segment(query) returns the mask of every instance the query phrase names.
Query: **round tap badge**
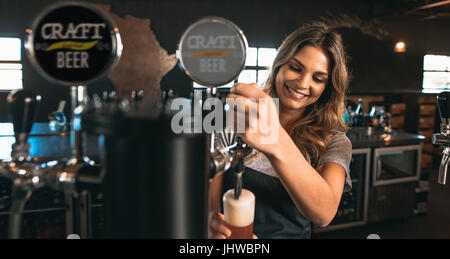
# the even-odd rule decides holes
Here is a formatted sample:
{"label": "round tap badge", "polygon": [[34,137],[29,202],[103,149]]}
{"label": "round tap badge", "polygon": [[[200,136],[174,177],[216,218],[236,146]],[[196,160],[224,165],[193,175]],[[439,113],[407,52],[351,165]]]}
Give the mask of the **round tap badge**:
{"label": "round tap badge", "polygon": [[121,54],[122,46],[119,31],[110,18],[99,9],[87,3],[71,2],[63,2],[50,6],[42,11],[34,21],[30,29],[26,29],[27,35],[25,45],[30,61],[44,77],[65,85],[83,85],[95,81],[107,75],[117,64]]}
{"label": "round tap badge", "polygon": [[217,17],[206,17],[189,26],[182,36],[179,44],[177,53],[181,66],[189,77],[198,84],[210,87],[222,86],[234,80],[240,73],[245,65],[247,42],[242,30],[231,22],[223,18]]}

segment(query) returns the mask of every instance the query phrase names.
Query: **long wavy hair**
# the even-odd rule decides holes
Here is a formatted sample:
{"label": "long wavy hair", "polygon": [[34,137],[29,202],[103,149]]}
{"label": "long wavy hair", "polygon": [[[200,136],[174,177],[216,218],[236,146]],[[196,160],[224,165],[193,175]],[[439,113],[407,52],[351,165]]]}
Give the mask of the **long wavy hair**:
{"label": "long wavy hair", "polygon": [[304,156],[314,168],[317,168],[320,157],[326,149],[330,136],[338,131],[345,132],[347,129],[343,119],[344,103],[349,78],[346,60],[346,55],[344,50],[341,36],[336,32],[331,30],[324,23],[313,23],[304,26],[295,31],[286,38],[279,48],[268,78],[264,87],[264,91],[274,98],[279,97],[275,86],[276,78],[281,66],[285,64],[303,47],[309,45],[322,49],[329,59],[331,74],[323,93],[316,102],[306,107],[302,117],[292,123],[289,128],[289,134]]}

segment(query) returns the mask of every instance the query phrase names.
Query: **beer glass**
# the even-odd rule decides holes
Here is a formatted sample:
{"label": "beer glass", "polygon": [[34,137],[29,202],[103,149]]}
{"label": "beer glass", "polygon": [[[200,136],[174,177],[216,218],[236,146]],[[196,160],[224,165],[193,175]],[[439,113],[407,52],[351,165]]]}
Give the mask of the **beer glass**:
{"label": "beer glass", "polygon": [[246,189],[242,189],[239,199],[235,199],[234,194],[234,188],[226,192],[223,196],[224,216],[225,224],[231,231],[231,235],[228,239],[252,239],[253,233],[253,225],[255,205],[255,195],[250,191]]}

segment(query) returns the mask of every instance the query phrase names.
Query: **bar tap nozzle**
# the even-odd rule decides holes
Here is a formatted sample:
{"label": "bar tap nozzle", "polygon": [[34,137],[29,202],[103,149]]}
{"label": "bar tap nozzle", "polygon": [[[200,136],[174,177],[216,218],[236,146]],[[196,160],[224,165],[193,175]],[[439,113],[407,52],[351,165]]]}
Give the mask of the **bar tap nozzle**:
{"label": "bar tap nozzle", "polygon": [[234,199],[238,200],[242,191],[243,182],[244,164],[244,158],[239,158],[239,160],[236,167],[234,168],[235,172],[235,176],[234,189],[235,190],[234,195]]}
{"label": "bar tap nozzle", "polygon": [[443,155],[440,166],[439,170],[438,183],[444,185],[446,184],[447,173],[450,160],[450,148],[448,147],[446,147],[443,151]]}

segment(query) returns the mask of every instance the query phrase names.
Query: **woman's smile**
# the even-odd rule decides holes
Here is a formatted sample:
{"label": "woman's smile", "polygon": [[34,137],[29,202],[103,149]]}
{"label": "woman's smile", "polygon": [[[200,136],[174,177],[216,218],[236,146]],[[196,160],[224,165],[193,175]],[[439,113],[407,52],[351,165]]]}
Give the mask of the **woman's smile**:
{"label": "woman's smile", "polygon": [[306,98],[310,95],[307,95],[298,91],[298,89],[291,87],[289,87],[286,83],[284,86],[285,90],[286,89],[289,96],[298,101]]}

